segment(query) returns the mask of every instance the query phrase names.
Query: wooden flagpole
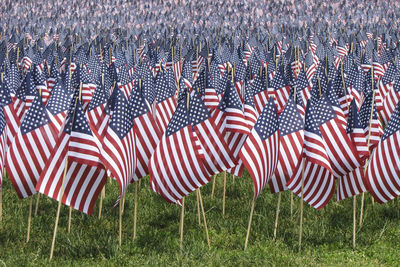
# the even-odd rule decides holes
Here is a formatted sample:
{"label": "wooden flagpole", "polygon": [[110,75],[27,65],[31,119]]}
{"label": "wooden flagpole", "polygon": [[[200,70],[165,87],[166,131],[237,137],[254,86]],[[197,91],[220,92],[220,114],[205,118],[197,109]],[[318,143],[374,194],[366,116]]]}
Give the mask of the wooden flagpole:
{"label": "wooden flagpole", "polygon": [[216,180],[216,174],[214,174],[213,179],[212,190],[211,197],[213,200],[214,195]]}
{"label": "wooden flagpole", "polygon": [[201,220],[200,209],[199,198],[199,194],[197,189],[196,191],[196,198],[197,208],[197,212],[198,222],[200,226],[201,224]]}
{"label": "wooden flagpole", "polygon": [[57,231],[59,218],[61,207],[62,199],[64,192],[64,185],[67,171],[68,167],[68,153],[65,160],[65,164],[63,177],[58,201],[58,205],[56,218],[52,241],[50,255],[50,259],[49,259],[51,262],[53,255],[55,242]]}
{"label": "wooden flagpole", "polygon": [[208,230],[206,218],[203,204],[201,193],[200,189],[199,188],[196,190],[199,197],[201,208],[203,217],[205,232],[206,232],[206,236],[209,249],[210,247],[210,242]]}
{"label": "wooden flagpole", "polygon": [[281,193],[282,193],[280,190],[278,197],[277,207],[276,212],[276,217],[274,226],[273,241],[277,240],[276,239],[278,223],[279,214],[280,210],[281,197]]}
{"label": "wooden flagpole", "polygon": [[36,202],[35,207],[34,215],[37,216],[39,204],[40,198],[40,194],[41,193],[37,192],[37,198]]}
{"label": "wooden flagpole", "polygon": [[102,208],[103,203],[103,199],[105,196],[105,185],[104,185],[101,192],[100,197],[99,209],[99,213],[98,217],[99,219],[101,218]]}
{"label": "wooden flagpole", "polygon": [[305,158],[303,158],[302,161],[302,171],[301,186],[301,190],[300,207],[300,218],[299,235],[299,251],[301,251],[302,237],[303,218],[303,204],[304,198],[303,194],[304,186],[304,174],[305,162]]}
{"label": "wooden flagpole", "polygon": [[135,183],[135,187],[134,204],[134,217],[133,234],[133,241],[136,237],[137,220],[137,207],[138,205],[137,200],[138,196],[137,198],[138,192],[138,182]]}
{"label": "wooden flagpole", "polygon": [[356,204],[357,206],[356,194],[353,198],[353,250],[356,246]]}
{"label": "wooden flagpole", "polygon": [[29,207],[28,221],[27,226],[27,237],[26,242],[29,242],[30,238],[31,218],[32,212],[32,208],[33,196],[30,196]]}
{"label": "wooden flagpole", "polygon": [[253,198],[251,206],[250,216],[248,226],[246,237],[245,241],[244,250],[246,250],[247,246],[250,233],[251,226],[253,215],[255,203],[255,199]]}
{"label": "wooden flagpole", "polygon": [[[57,232],[59,217],[61,208],[63,193],[64,195],[64,187],[66,176],[67,171],[68,167],[68,152],[65,159],[65,165],[64,169],[62,182],[59,195],[58,198],[58,205],[56,217],[55,225],[54,229],[52,242],[51,247],[50,256],[49,260],[51,261],[52,257],[53,257],[55,241]],[[80,83],[80,92],[81,94],[82,86],[82,80]],[[76,98],[75,103],[75,109],[78,99],[78,98]],[[75,112],[74,110],[73,117],[73,121],[75,117]]]}
{"label": "wooden flagpole", "polygon": [[[367,143],[367,148],[369,149],[370,140],[371,130],[372,120],[373,116],[373,112],[375,101],[375,90],[373,90],[373,95],[371,109],[370,114],[369,127]],[[359,226],[361,227],[363,219],[363,212],[364,206],[365,192],[363,192],[362,195],[360,213],[360,219]],[[368,160],[366,160],[364,168],[364,175],[368,164]],[[372,73],[371,75],[373,75]]]}
{"label": "wooden flagpole", "polygon": [[182,251],[183,245],[183,232],[184,216],[184,211],[185,199],[183,196],[182,201],[182,207],[181,212],[180,225],[179,229],[180,235],[180,248]]}
{"label": "wooden flagpole", "polygon": [[122,241],[122,222],[123,206],[123,202],[122,200],[124,196],[123,195],[121,201],[120,199],[119,208],[119,246],[121,249]]}
{"label": "wooden flagpole", "polygon": [[222,213],[224,217],[225,214],[225,210],[226,194],[226,178],[227,174],[225,170],[224,172],[224,177],[223,192],[223,202]]}
{"label": "wooden flagpole", "polygon": [[71,224],[72,212],[72,208],[70,205],[69,209],[69,213],[68,224],[68,231],[66,232],[70,233],[71,228]]}

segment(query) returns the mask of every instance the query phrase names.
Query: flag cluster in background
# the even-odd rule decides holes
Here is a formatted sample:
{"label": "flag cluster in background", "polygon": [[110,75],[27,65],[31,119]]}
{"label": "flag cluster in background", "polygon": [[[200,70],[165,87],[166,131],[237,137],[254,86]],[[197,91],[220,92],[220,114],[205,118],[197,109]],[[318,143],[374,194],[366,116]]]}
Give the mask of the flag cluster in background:
{"label": "flag cluster in background", "polygon": [[183,36],[174,30],[167,36],[154,37],[146,33],[127,35],[127,31],[115,30],[110,34],[86,38],[76,31],[64,30],[46,46],[41,39],[31,39],[15,30],[0,43],[0,63],[1,69],[0,96],[2,108],[0,115],[0,162],[20,198],[25,198],[39,192],[85,213],[91,213],[107,177],[113,178],[120,186],[120,200],[129,185],[148,175],[151,189],[169,202],[180,204],[184,197],[209,182],[213,175],[226,171],[240,177],[246,169],[252,178],[256,199],[267,185],[273,193],[290,190],[316,209],[321,209],[329,202],[336,190],[337,201],[368,191],[381,204],[400,195],[399,168],[399,109],[400,83],[398,39],[394,29],[384,33],[360,30],[357,35],[281,27],[278,32],[260,31],[246,32],[238,30],[230,37],[219,33]]}

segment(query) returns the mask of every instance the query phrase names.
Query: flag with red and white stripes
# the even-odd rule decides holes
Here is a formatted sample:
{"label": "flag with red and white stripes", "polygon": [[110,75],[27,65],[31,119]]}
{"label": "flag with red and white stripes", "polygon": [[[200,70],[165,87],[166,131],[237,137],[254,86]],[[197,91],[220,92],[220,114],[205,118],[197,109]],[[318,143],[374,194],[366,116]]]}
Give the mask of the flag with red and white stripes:
{"label": "flag with red and white stripes", "polygon": [[100,159],[116,180],[120,188],[120,195],[117,204],[126,191],[127,187],[130,183],[135,175],[137,159],[136,157],[135,140],[134,124],[129,104],[121,90],[115,90],[116,92],[112,94],[112,102],[114,103],[114,107],[108,128],[101,141],[100,151],[101,153]]}
{"label": "flag with red and white stripes", "polygon": [[66,89],[61,79],[60,79],[54,87],[51,95],[47,103],[46,108],[49,115],[50,120],[54,123],[58,132],[60,132],[63,124],[65,121],[69,107],[70,107],[71,95]]}
{"label": "flag with red and white stripes", "polygon": [[195,145],[195,141],[192,128],[189,121],[186,101],[181,100],[161,140],[151,158],[149,164],[150,180],[150,184],[153,191],[159,194],[167,201],[171,203],[179,203],[182,198],[209,182],[210,176],[206,169]]}
{"label": "flag with red and white stripes", "polygon": [[218,130],[208,111],[200,97],[199,93],[193,90],[191,94],[190,103],[188,113],[189,120],[198,139],[201,151],[204,155],[205,159],[205,165],[209,174],[213,175],[226,170],[234,166],[232,155],[222,134]]}
{"label": "flag with red and white stripes", "polygon": [[19,130],[8,150],[6,161],[6,167],[8,175],[16,191],[19,198],[25,198],[36,193],[35,187],[43,169],[48,160],[53,149],[56,143],[57,135],[57,130],[54,124],[50,119],[42,102],[41,97],[36,96],[31,107],[26,114]]}
{"label": "flag with red and white stripes", "polygon": [[58,137],[55,147],[51,153],[50,158],[47,162],[36,186],[37,191],[84,213],[91,214],[97,199],[106,181],[106,171],[100,159],[100,153],[97,142],[93,135],[82,107],[80,100],[73,100],[76,105],[71,105],[66,122],[62,131]]}
{"label": "flag with red and white stripes", "polygon": [[10,96],[10,91],[6,83],[7,82],[4,82],[0,84],[0,104],[1,104],[8,130],[6,131],[7,135],[7,145],[11,144],[12,140],[19,130],[20,125],[21,123],[20,118],[22,118],[16,114],[18,113],[15,107],[15,102],[16,101],[22,104],[20,105],[19,105],[23,110],[24,102],[20,100],[15,98],[15,101],[13,101],[11,95]]}
{"label": "flag with red and white stripes", "polygon": [[279,126],[279,132],[280,134],[279,139],[280,147],[277,167],[274,174],[271,178],[269,182],[270,189],[272,193],[275,193],[287,190],[286,184],[292,176],[301,159],[304,140],[304,124],[302,116],[301,116],[293,99],[290,97],[278,120]]}
{"label": "flag with red and white stripes", "polygon": [[131,93],[129,100],[129,105],[132,113],[132,117],[134,124],[136,154],[137,160],[137,164],[135,174],[133,178],[134,181],[138,181],[141,178],[149,174],[148,165],[150,158],[158,144],[162,136],[160,131],[156,123],[148,105],[139,88],[135,88]]}
{"label": "flag with red and white stripes", "polygon": [[6,154],[7,150],[7,135],[8,127],[5,118],[4,112],[1,108],[0,111],[0,176],[0,190],[2,186],[3,173],[5,165]]}
{"label": "flag with red and white stripes", "polygon": [[400,102],[399,102],[391,117],[379,143],[373,153],[367,167],[366,174],[367,189],[378,203],[385,203],[400,195],[400,115]]}
{"label": "flag with red and white stripes", "polygon": [[[294,174],[286,185],[289,189],[300,197],[303,195],[304,201],[317,209],[323,208],[329,201],[333,195],[335,180],[332,173],[331,163],[325,147],[326,145],[321,133],[321,127],[335,116],[332,110],[328,116],[320,116],[320,112],[326,108],[323,100],[321,109],[318,102],[314,104],[309,100],[306,110],[305,117],[303,156],[303,160],[299,162],[295,169]],[[303,182],[303,193],[301,190],[302,180]]]}
{"label": "flag with red and white stripes", "polygon": [[262,112],[258,118],[251,133],[244,144],[240,152],[240,157],[249,172],[249,173],[252,178],[254,186],[254,199],[256,199],[264,188],[275,171],[278,162],[279,148],[279,131],[277,109],[271,97],[270,99]]}

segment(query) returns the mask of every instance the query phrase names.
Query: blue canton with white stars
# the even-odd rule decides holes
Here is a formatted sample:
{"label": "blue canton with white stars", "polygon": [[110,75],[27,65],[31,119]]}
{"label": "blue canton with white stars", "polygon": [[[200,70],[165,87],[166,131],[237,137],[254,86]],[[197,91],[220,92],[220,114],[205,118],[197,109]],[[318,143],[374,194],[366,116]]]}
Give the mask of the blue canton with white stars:
{"label": "blue canton with white stars", "polygon": [[166,137],[168,137],[182,129],[188,125],[189,125],[188,116],[187,105],[186,101],[180,101],[178,104],[177,108],[170,121],[167,127],[166,132]]}
{"label": "blue canton with white stars", "polygon": [[64,111],[68,109],[70,105],[71,98],[71,94],[69,93],[65,90],[63,82],[60,79],[59,81],[54,87],[52,90],[52,93],[46,106],[47,109],[54,115]]}
{"label": "blue canton with white stars", "polygon": [[391,116],[386,128],[385,128],[384,132],[382,136],[382,141],[386,140],[389,137],[395,133],[400,130],[400,102],[399,102],[396,107]]}
{"label": "blue canton with white stars", "polygon": [[48,123],[49,123],[50,120],[43,104],[40,96],[36,96],[32,104],[32,105],[27,112],[21,124],[21,133],[24,135],[29,132],[34,130]]}
{"label": "blue canton with white stars", "polygon": [[267,139],[276,132],[279,128],[278,117],[276,107],[272,98],[270,98],[266,106],[265,106],[254,127],[255,130],[263,141]]}
{"label": "blue canton with white stars", "polygon": [[280,135],[283,136],[299,131],[303,129],[304,129],[304,125],[303,120],[292,98],[289,98],[286,105],[284,109],[279,117],[279,125]]}
{"label": "blue canton with white stars", "polygon": [[198,124],[210,118],[210,114],[201,98],[200,97],[199,93],[196,91],[192,91],[190,101],[188,114],[190,123],[193,126]]}
{"label": "blue canton with white stars", "polygon": [[77,132],[92,135],[92,133],[83,109],[80,100],[78,100],[74,109],[73,112],[69,112],[69,116],[67,119],[66,126],[65,124],[64,130],[67,134],[71,134],[71,132]]}
{"label": "blue canton with white stars", "polygon": [[123,94],[119,89],[116,94],[113,94],[114,100],[114,108],[111,120],[109,127],[117,134],[120,139],[123,139],[129,132],[133,126],[133,122],[130,108],[128,102]]}

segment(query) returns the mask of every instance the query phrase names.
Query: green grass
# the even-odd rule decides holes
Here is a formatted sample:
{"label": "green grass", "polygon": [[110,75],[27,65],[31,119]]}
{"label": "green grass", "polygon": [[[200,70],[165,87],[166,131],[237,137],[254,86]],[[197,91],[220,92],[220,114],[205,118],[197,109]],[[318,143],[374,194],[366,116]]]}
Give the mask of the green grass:
{"label": "green grass", "polygon": [[[183,249],[179,246],[179,223],[181,207],[167,203],[149,189],[148,179],[143,180],[139,189],[138,218],[138,230],[136,240],[132,241],[134,200],[134,184],[128,188],[123,217],[123,239],[121,249],[118,244],[118,208],[112,208],[119,192],[116,183],[106,185],[106,196],[103,207],[102,218],[98,220],[98,202],[92,217],[73,210],[71,233],[67,234],[68,207],[62,206],[52,266],[70,265],[81,266],[106,265],[136,265],[201,266],[238,265],[242,266],[287,265],[295,266],[302,265],[398,265],[400,261],[400,203],[396,200],[388,204],[372,206],[370,196],[366,194],[364,223],[361,229],[357,227],[357,249],[352,249],[352,199],[339,202],[332,201],[321,211],[317,211],[305,204],[303,244],[302,252],[298,252],[299,199],[295,197],[294,215],[290,216],[290,192],[282,193],[282,203],[276,242],[272,240],[277,200],[277,195],[273,195],[266,189],[257,200],[248,247],[244,252],[244,244],[253,193],[253,185],[247,173],[244,178],[236,179],[233,184],[230,174],[227,180],[226,216],[222,217],[222,197],[223,175],[218,175],[215,198],[211,198],[212,183],[202,188],[202,193],[211,243],[211,250],[207,245],[204,228],[198,225],[196,199],[196,193],[186,198]],[[19,200],[7,177],[4,181],[3,198],[3,219],[0,225],[0,266],[50,265],[48,260],[57,206],[57,202],[46,197],[40,197],[39,215],[32,217],[31,240],[26,244],[26,233],[29,199]],[[358,197],[358,214],[359,217],[360,197]]]}

